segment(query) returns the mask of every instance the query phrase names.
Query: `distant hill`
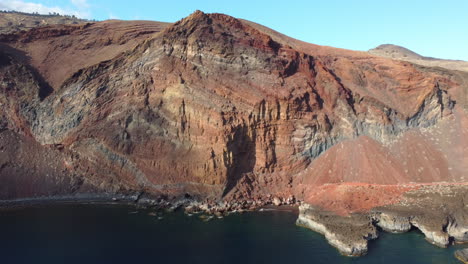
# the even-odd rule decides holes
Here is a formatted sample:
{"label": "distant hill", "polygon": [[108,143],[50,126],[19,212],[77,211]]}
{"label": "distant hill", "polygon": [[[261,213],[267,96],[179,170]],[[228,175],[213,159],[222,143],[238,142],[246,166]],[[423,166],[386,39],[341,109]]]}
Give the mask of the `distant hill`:
{"label": "distant hill", "polygon": [[441,67],[443,68],[468,72],[468,62],[460,60],[450,60],[427,57],[423,56],[408,49],[397,45],[389,44],[384,44],[368,51],[370,53],[374,55],[395,59],[400,60],[408,61],[417,64],[425,66],[434,67]]}
{"label": "distant hill", "polygon": [[26,30],[37,27],[41,26],[61,24],[76,24],[88,22],[88,20],[80,19],[74,16],[66,16],[55,14],[46,15],[25,13],[13,11],[0,11],[0,34],[4,34],[11,33],[17,31]]}
{"label": "distant hill", "polygon": [[424,59],[425,57],[406,48],[399,46],[391,44],[383,44],[373,49],[369,50],[370,53],[381,56],[397,59],[407,58],[408,59]]}

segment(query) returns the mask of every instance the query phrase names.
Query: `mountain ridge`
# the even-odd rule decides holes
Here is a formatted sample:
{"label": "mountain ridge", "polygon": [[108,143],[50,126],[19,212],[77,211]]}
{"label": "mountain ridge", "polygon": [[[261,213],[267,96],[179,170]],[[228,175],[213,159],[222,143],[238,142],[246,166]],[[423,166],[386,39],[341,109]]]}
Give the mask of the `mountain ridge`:
{"label": "mountain ridge", "polygon": [[[413,126],[431,126],[446,115],[450,115],[454,104],[446,91],[455,83],[449,78],[419,71],[407,64],[368,56],[362,57],[363,53],[324,47],[310,46],[287,39],[280,43],[250,23],[220,14],[208,14],[198,11],[174,24],[113,21],[107,21],[75,26],[60,26],[32,30],[14,35],[2,35],[2,42],[11,48],[28,54],[31,64],[53,89],[47,97],[37,99],[32,107],[36,109],[34,115],[14,113],[14,120],[24,120],[19,131],[32,136],[42,144],[60,144],[71,147],[79,143],[83,133],[91,133],[85,141],[93,142],[102,137],[106,143],[94,151],[113,153],[132,165],[128,169],[149,186],[139,166],[155,172],[154,168],[132,158],[143,154],[132,154],[141,143],[127,138],[132,134],[128,128],[132,121],[124,121],[124,128],[116,128],[120,142],[97,130],[103,117],[116,115],[111,112],[127,111],[132,116],[147,112],[142,122],[167,136],[155,136],[156,144],[199,145],[206,132],[211,130],[213,134],[225,133],[222,145],[214,142],[202,148],[211,149],[214,161],[199,161],[206,166],[210,163],[218,164],[207,171],[193,168],[195,175],[216,175],[214,182],[219,185],[234,178],[233,188],[242,175],[273,173],[277,166],[308,166],[309,162],[339,142],[365,135],[384,143]],[[122,109],[111,104],[107,110],[100,107],[115,100],[116,96],[140,106],[136,109]],[[315,132],[307,139],[302,136],[299,146],[290,149],[288,133],[308,135],[310,129]],[[205,125],[198,120],[195,128],[191,120],[200,118],[198,111],[213,117]],[[316,125],[305,129],[291,120],[303,118]],[[87,99],[79,103],[69,99],[68,93],[81,93]],[[275,149],[281,146],[283,153],[293,153],[300,159],[278,156]],[[129,82],[136,89],[131,93],[121,89],[119,85]],[[99,52],[100,56],[80,62],[77,58],[89,58],[89,52]],[[395,76],[393,81],[383,85],[381,75]],[[108,39],[105,32],[111,30],[123,32]],[[43,56],[50,53],[52,49],[57,56],[52,62]],[[163,127],[152,127],[149,122],[155,117]],[[65,64],[74,56],[61,56],[76,53],[69,71]],[[138,126],[133,128],[137,138],[144,139]],[[346,117],[346,123],[336,117],[339,111]],[[372,65],[378,65],[376,73],[367,70]],[[279,130],[285,136],[283,144],[278,138]],[[247,157],[237,160],[235,156],[247,152]],[[20,127],[16,122],[10,121],[7,127]],[[11,110],[3,109],[11,117],[6,120],[13,120]],[[208,103],[208,108],[192,98]],[[188,97],[181,92],[187,90],[192,94]],[[314,54],[301,53],[305,50],[312,50]],[[287,44],[297,44],[299,51]],[[109,48],[114,51],[103,56]],[[120,80],[118,86],[113,79]],[[172,103],[166,107],[166,100]]]}

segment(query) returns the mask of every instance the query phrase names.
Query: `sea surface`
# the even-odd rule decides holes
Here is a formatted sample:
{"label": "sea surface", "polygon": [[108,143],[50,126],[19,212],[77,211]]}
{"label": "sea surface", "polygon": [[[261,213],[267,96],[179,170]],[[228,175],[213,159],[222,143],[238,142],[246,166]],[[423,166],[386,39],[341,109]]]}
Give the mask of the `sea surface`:
{"label": "sea surface", "polygon": [[296,215],[290,212],[271,211],[235,214],[219,219],[215,218],[205,222],[196,215],[188,216],[180,212],[170,213],[152,216],[149,210],[137,210],[133,207],[118,205],[74,205],[60,205],[0,211],[0,263],[81,263],[127,263],[256,263],[322,263],[326,264],[345,263],[383,263],[387,264],[420,263],[449,264],[458,262],[453,256],[454,250],[462,246],[453,246],[447,249],[440,249],[426,242],[423,235],[417,231],[401,234],[381,233],[380,238],[370,242],[370,251],[367,256],[356,258],[343,257],[327,243],[323,236],[295,225]]}

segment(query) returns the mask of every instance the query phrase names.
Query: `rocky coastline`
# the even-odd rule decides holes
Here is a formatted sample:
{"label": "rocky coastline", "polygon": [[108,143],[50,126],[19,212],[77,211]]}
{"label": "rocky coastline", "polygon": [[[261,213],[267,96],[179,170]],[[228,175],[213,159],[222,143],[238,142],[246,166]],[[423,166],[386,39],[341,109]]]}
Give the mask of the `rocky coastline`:
{"label": "rocky coastline", "polygon": [[468,231],[468,227],[467,223],[460,224],[455,221],[447,223],[450,225],[459,225],[459,228],[455,233],[445,229],[445,225],[437,225],[439,219],[425,218],[418,216],[402,216],[398,211],[391,211],[367,213],[360,213],[347,216],[341,216],[315,208],[307,204],[299,206],[300,213],[296,225],[308,228],[325,236],[326,240],[342,254],[346,256],[362,256],[368,253],[368,243],[370,240],[377,239],[379,235],[379,230],[394,233],[404,233],[416,228],[424,234],[427,241],[432,244],[439,247],[447,247],[452,243],[467,243],[468,239],[466,235],[462,237],[457,235]]}
{"label": "rocky coastline", "polygon": [[198,214],[203,221],[208,221],[216,217],[221,218],[233,213],[241,213],[249,211],[262,211],[266,208],[276,210],[287,208],[294,211],[298,211],[297,225],[307,228],[324,235],[325,239],[343,255],[356,257],[366,255],[370,241],[378,238],[380,232],[402,233],[417,229],[425,235],[427,241],[438,247],[446,247],[456,243],[468,243],[468,218],[464,201],[467,195],[467,186],[437,186],[439,199],[430,199],[435,194],[428,187],[409,192],[404,197],[399,203],[375,208],[367,212],[358,212],[342,215],[306,203],[291,196],[285,199],[274,196],[259,197],[255,199],[239,200],[202,200],[188,195],[177,197],[160,196],[156,197],[143,192],[114,194],[80,194],[65,196],[40,197],[32,199],[0,200],[0,208],[4,209],[20,207],[66,203],[119,204],[133,205],[137,208],[154,210],[155,215],[161,212],[173,212],[177,210],[183,210],[185,214],[190,215]]}
{"label": "rocky coastline", "polygon": [[[406,193],[404,199],[397,204],[374,208],[369,212],[359,212],[346,215],[341,215],[321,209],[305,203],[299,206],[299,215],[296,224],[323,234],[329,243],[338,249],[341,254],[348,256],[363,256],[368,252],[368,241],[378,238],[379,230],[394,233],[401,233],[416,229],[420,230],[425,236],[426,240],[433,245],[444,248],[451,244],[468,242],[468,213],[464,201],[468,193],[465,186],[438,186],[436,187],[428,187]],[[438,188],[438,192],[432,192],[434,188]],[[433,199],[435,195],[439,195],[438,199]]]}
{"label": "rocky coastline", "polygon": [[199,214],[223,216],[233,213],[240,213],[250,211],[259,211],[268,208],[276,208],[289,206],[291,208],[297,207],[300,201],[296,201],[293,195],[285,199],[278,197],[267,196],[255,199],[241,200],[225,200],[216,201],[207,199],[203,201],[189,195],[178,197],[170,197],[163,195],[158,197],[141,192],[136,193],[106,194],[91,193],[71,195],[49,196],[8,200],[0,200],[0,209],[6,209],[26,207],[48,205],[73,203],[78,204],[120,204],[133,205],[139,208],[150,209],[156,211],[161,211],[172,212],[178,210],[182,210],[187,214]]}
{"label": "rocky coastline", "polygon": [[315,208],[307,204],[304,204],[298,207],[300,212],[296,225],[308,228],[316,232],[323,234],[328,242],[337,249],[342,254],[346,256],[362,256],[366,254],[368,250],[368,241],[372,239],[376,239],[378,235],[377,229],[365,215],[357,214],[346,217],[339,216],[332,213]]}

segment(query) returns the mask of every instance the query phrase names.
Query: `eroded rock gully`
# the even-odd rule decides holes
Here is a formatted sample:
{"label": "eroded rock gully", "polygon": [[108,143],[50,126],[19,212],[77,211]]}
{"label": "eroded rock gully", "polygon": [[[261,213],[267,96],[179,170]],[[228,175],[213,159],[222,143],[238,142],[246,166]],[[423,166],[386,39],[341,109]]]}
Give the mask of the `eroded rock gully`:
{"label": "eroded rock gully", "polygon": [[[107,21],[75,25],[54,25],[0,36],[0,140],[3,145],[20,144],[29,154],[19,154],[9,147],[2,147],[0,170],[2,185],[0,198],[9,199],[84,193],[122,194],[143,192],[151,197],[191,197],[200,201],[246,203],[253,205],[276,201],[297,200],[340,215],[367,212],[374,208],[399,203],[406,193],[427,184],[455,186],[465,182],[468,169],[468,120],[466,110],[457,104],[466,89],[458,76],[450,71],[429,70],[409,63],[377,57],[365,53],[319,46],[297,41],[253,23],[220,14],[206,14],[198,11],[176,23]],[[445,244],[445,236],[462,239],[466,222],[454,221],[458,214],[441,215],[447,220],[445,230],[434,229],[424,222],[424,217],[412,213],[387,215],[383,212],[372,217],[383,228],[393,231],[403,231],[415,225],[436,243]],[[376,237],[376,227],[359,216],[355,223],[366,225],[365,240]],[[358,248],[348,247],[342,251],[356,256],[366,251],[361,237]],[[23,164],[37,164],[26,172],[20,172],[19,156]],[[327,235],[328,226],[314,228]],[[332,243],[339,244],[340,238],[336,235]]]}

